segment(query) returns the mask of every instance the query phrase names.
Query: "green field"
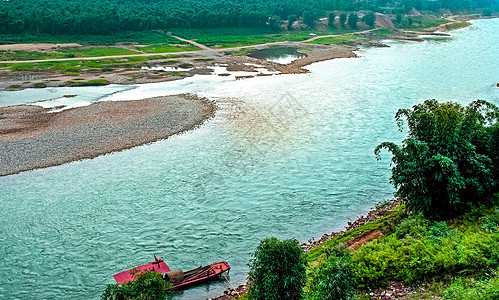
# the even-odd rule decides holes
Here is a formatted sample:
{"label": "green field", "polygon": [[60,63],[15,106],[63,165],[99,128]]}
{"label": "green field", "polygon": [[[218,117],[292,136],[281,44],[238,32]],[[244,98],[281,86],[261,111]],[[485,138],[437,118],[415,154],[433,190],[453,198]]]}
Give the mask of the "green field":
{"label": "green field", "polygon": [[200,50],[200,48],[189,44],[180,46],[179,45],[161,44],[155,44],[151,45],[142,47],[137,47],[136,49],[143,52],[148,53],[170,53],[174,52],[193,51]]}
{"label": "green field", "polygon": [[205,29],[178,29],[172,32],[181,37],[197,41],[197,42],[210,47],[225,48],[234,47],[255,45],[274,42],[293,41],[302,41],[310,38],[309,34],[313,32],[320,35],[333,34],[340,34],[345,32],[342,30],[337,30],[329,29],[325,31],[309,30],[277,33],[267,28],[256,27],[254,28],[227,28]]}
{"label": "green field", "polygon": [[99,72],[104,71],[111,71],[116,68],[139,68],[146,64],[150,60],[175,58],[188,57],[188,55],[181,55],[172,54],[168,55],[157,55],[146,57],[141,56],[121,58],[110,58],[94,60],[79,60],[57,61],[36,62],[16,63],[4,63],[0,64],[0,68],[8,68],[13,71],[26,71],[33,72],[49,70],[53,70],[66,72],[76,76],[83,70]]}
{"label": "green field", "polygon": [[[435,27],[449,22],[449,20],[432,15],[425,15],[417,17],[403,17],[399,25],[394,21],[394,25],[398,28],[413,30],[421,30],[426,29],[431,27]],[[410,23],[412,19],[412,24]]]}

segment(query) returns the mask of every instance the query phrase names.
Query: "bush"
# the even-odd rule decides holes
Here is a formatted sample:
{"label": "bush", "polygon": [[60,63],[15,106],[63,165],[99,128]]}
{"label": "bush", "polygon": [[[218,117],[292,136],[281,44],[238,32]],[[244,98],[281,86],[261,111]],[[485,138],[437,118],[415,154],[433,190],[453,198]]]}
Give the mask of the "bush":
{"label": "bush", "polygon": [[327,258],[325,262],[315,269],[312,275],[311,282],[309,286],[309,292],[307,298],[315,300],[345,300],[352,299],[354,295],[354,291],[357,285],[356,277],[354,273],[354,268],[349,251],[343,247],[336,247],[331,251],[327,251]]}
{"label": "bush", "polygon": [[101,300],[163,300],[170,297],[173,288],[172,284],[167,282],[162,278],[162,274],[157,272],[147,271],[137,275],[135,281],[128,282],[122,285],[114,284],[109,284],[104,292],[101,296]]}
{"label": "bush", "polygon": [[467,281],[461,278],[459,278],[451,283],[450,287],[444,292],[444,299],[473,299],[490,300],[494,300],[499,299],[499,277],[492,278],[483,280],[471,280]]}
{"label": "bush", "polygon": [[289,299],[287,300],[301,299],[303,294],[303,289],[306,279],[306,261],[303,250],[296,240],[285,240],[281,241],[272,237],[261,241],[254,254],[250,264],[249,281],[250,285],[248,295],[249,299],[261,299],[270,300]]}
{"label": "bush", "polygon": [[427,217],[438,219],[462,214],[474,206],[491,203],[492,196],[496,189],[496,184],[499,179],[494,174],[498,166],[494,159],[497,155],[499,148],[493,148],[499,140],[495,135],[495,130],[499,116],[499,108],[493,104],[480,100],[475,101],[464,107],[454,102],[440,103],[435,100],[427,100],[422,104],[416,105],[411,109],[402,109],[398,111],[395,117],[400,128],[402,128],[402,118],[406,117],[409,129],[408,138],[404,140],[401,146],[386,142],[377,146],[374,151],[378,158],[380,149],[387,148],[393,155],[392,160],[393,164],[391,181],[397,189],[397,196],[407,199],[408,209],[418,213],[421,212]]}
{"label": "bush", "polygon": [[[411,216],[402,222],[395,233],[380,240],[376,240],[363,246],[357,251],[353,253],[353,261],[360,286],[378,286],[390,281],[402,281],[410,283],[422,280],[431,276],[447,276],[481,274],[490,273],[499,266],[499,232],[483,230],[479,217],[469,213],[452,227],[443,222],[434,222],[432,225],[421,216]],[[480,219],[496,217],[495,213]]]}

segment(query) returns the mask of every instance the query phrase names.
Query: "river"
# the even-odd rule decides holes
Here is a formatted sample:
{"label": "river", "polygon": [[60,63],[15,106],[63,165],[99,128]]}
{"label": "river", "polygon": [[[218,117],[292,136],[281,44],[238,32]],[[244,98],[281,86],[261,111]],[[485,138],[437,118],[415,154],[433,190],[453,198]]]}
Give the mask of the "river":
{"label": "river", "polygon": [[[325,61],[308,66],[310,74],[284,75],[238,80],[216,76],[197,76],[179,81],[123,87],[119,86],[33,90],[0,93],[0,106],[32,102],[43,99],[60,101],[63,94],[79,94],[70,101],[82,104],[89,101],[138,99],[153,96],[188,92],[211,98],[217,102],[218,110],[216,116],[197,129],[158,142],[95,158],[0,178],[0,299],[97,299],[116,273],[152,260],[154,254],[164,259],[172,269],[187,269],[225,259],[231,265],[230,280],[236,285],[245,282],[250,254],[264,237],[295,238],[302,242],[343,228],[347,222],[366,212],[379,202],[391,198],[394,190],[389,183],[389,154],[384,152],[382,161],[377,162],[372,149],[383,141],[401,142],[405,134],[398,131],[394,118],[397,109],[406,108],[430,98],[466,104],[475,99],[483,99],[499,105],[499,42],[499,19],[473,21],[473,26],[452,32],[450,38],[430,37],[423,42],[387,42],[391,47],[359,50],[359,58]],[[229,285],[221,280],[179,293],[177,299],[203,299],[221,294]]]}

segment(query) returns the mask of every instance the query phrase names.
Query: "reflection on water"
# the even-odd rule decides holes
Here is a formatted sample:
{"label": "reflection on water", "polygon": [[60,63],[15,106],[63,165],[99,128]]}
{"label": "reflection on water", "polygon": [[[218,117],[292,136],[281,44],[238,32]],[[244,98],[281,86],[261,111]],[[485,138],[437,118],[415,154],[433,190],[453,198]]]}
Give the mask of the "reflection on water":
{"label": "reflection on water", "polygon": [[293,47],[273,47],[264,49],[251,51],[248,56],[260,59],[276,62],[282,64],[287,64],[299,58],[307,56],[306,55],[297,51],[297,48]]}
{"label": "reflection on water", "polygon": [[[348,221],[364,213],[379,201],[391,197],[393,190],[389,183],[389,158],[385,153],[381,162],[376,161],[372,149],[382,141],[400,141],[405,134],[398,131],[393,117],[397,109],[409,107],[426,99],[452,100],[465,104],[478,98],[499,104],[499,89],[495,87],[497,80],[499,46],[494,38],[499,30],[499,19],[474,21],[472,27],[452,32],[453,40],[447,43],[423,42],[419,43],[393,42],[390,48],[376,48],[359,52],[360,58],[331,60],[311,65],[309,74],[270,76],[238,81],[218,76],[195,76],[179,81],[139,85],[113,94],[107,87],[92,87],[86,91],[69,89],[33,90],[30,99],[41,100],[50,92],[54,98],[69,94],[100,96],[99,100],[126,100],[189,92],[215,100],[218,110],[215,117],[198,129],[158,142],[96,158],[0,178],[0,274],[9,274],[0,277],[0,298],[13,299],[76,299],[97,299],[116,273],[150,261],[153,254],[164,259],[172,269],[189,269],[225,259],[232,267],[230,280],[235,286],[245,281],[251,252],[263,237],[294,238],[304,241],[344,227]],[[228,286],[225,281],[216,281],[179,293],[177,299],[204,299],[220,295]],[[0,98],[15,103],[19,94],[2,92]]]}

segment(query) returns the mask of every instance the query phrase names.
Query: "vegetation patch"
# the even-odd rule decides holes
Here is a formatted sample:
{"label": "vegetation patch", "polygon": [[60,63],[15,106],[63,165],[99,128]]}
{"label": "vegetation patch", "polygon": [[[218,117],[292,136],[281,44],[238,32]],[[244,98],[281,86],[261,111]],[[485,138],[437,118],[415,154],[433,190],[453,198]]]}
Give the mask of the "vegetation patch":
{"label": "vegetation patch", "polygon": [[126,55],[135,54],[139,54],[139,52],[123,48],[115,47],[93,47],[89,48],[73,47],[64,47],[58,49],[58,53],[59,52],[66,54],[66,57],[77,57],[75,58],[84,57],[90,57],[111,56]]}
{"label": "vegetation patch", "polygon": [[109,83],[109,81],[105,79],[93,79],[95,80],[83,81],[68,81],[65,83],[69,86],[75,87],[76,86],[99,86],[108,85]]}
{"label": "vegetation patch", "polygon": [[179,46],[180,45],[159,44],[155,44],[153,45],[145,46],[141,47],[137,47],[137,49],[143,52],[148,53],[163,53],[176,52],[193,51],[200,50],[200,48],[199,47],[188,44]]}
{"label": "vegetation patch", "polygon": [[449,30],[453,30],[457,29],[464,28],[470,25],[471,24],[465,21],[460,21],[462,22],[455,22],[450,24],[446,24],[446,29]]}
{"label": "vegetation patch", "polygon": [[33,87],[36,88],[44,88],[46,87],[46,83],[44,82],[37,82],[33,84]]}
{"label": "vegetation patch", "polygon": [[200,62],[209,61],[213,61],[216,59],[210,58],[197,58],[192,60],[195,60],[193,61]]}

